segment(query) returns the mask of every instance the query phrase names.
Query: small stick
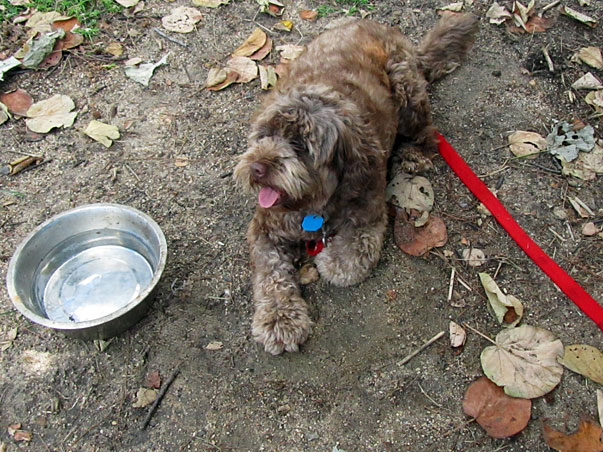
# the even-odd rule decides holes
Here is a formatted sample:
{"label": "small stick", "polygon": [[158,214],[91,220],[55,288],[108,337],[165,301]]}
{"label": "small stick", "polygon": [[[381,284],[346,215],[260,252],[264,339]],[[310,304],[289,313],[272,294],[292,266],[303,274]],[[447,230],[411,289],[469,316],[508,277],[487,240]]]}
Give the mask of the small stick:
{"label": "small stick", "polygon": [[558,239],[562,242],[563,242],[567,241],[561,236],[551,227],[549,227],[548,230]]}
{"label": "small stick", "polygon": [[451,271],[450,279],[449,284],[449,289],[447,299],[448,302],[450,302],[452,298],[454,282],[455,278],[455,268],[453,267]]}
{"label": "small stick", "polygon": [[554,66],[547,49],[545,48],[547,47],[543,47],[542,50],[542,52],[544,56],[547,63],[548,68],[551,73],[554,73],[555,71]]}
{"label": "small stick", "polygon": [[181,41],[170,36],[162,31],[158,28],[153,26],[152,30],[154,31],[160,36],[168,40],[185,48],[189,47],[188,46],[187,44]]}
{"label": "small stick", "polygon": [[142,430],[146,429],[154,413],[164,397],[168,389],[180,372],[179,365],[173,372],[169,379],[167,380],[165,384],[162,388],[144,420],[141,426]]}
{"label": "small stick", "polygon": [[463,285],[468,291],[472,292],[473,290],[461,277],[457,275],[457,279],[461,285]]}
{"label": "small stick", "polygon": [[550,9],[555,7],[556,6],[560,3],[561,3],[561,0],[555,0],[542,8],[541,12],[543,13]]}
{"label": "small stick", "polygon": [[426,342],[416,350],[401,360],[398,364],[400,366],[404,365],[414,357],[431,345],[433,343],[442,337],[445,333],[445,331],[441,331],[433,337]]}
{"label": "small stick", "polygon": [[572,240],[573,241],[575,241],[575,237],[572,230],[570,225],[569,222],[566,222],[566,225],[567,227]]}
{"label": "small stick", "polygon": [[435,405],[440,408],[444,408],[443,407],[427,394],[423,389],[420,384],[417,383],[418,386],[421,391],[426,397],[428,399]]}
{"label": "small stick", "polygon": [[492,278],[494,280],[496,280],[496,278],[502,266],[502,262],[499,262],[496,270]]}
{"label": "small stick", "polygon": [[489,337],[483,333],[472,327],[466,323],[465,323],[462,325],[471,330],[475,333],[481,336],[493,344],[498,346],[498,343],[497,343]]}

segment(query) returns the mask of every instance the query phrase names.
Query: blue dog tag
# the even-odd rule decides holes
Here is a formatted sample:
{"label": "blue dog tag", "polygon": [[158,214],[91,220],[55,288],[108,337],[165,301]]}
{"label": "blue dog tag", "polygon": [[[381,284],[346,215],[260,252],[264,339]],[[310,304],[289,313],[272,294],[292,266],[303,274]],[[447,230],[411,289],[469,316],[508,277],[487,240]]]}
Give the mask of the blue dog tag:
{"label": "blue dog tag", "polygon": [[303,218],[302,224],[302,229],[306,231],[315,231],[319,230],[322,226],[324,221],[323,217],[318,215],[308,215]]}

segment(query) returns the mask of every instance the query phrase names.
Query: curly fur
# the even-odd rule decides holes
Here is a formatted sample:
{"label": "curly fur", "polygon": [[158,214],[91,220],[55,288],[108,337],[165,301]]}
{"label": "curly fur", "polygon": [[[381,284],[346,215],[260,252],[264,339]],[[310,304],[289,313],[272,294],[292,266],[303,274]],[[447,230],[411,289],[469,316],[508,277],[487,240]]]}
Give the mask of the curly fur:
{"label": "curly fur", "polygon": [[[427,93],[428,84],[457,67],[472,44],[477,25],[477,20],[468,14],[444,17],[418,46],[414,47],[398,30],[366,20],[356,21],[322,34],[311,43],[303,54],[290,64],[289,72],[269,95],[252,123],[248,147],[235,169],[235,179],[250,191],[263,190],[278,194],[277,202],[266,207],[258,206],[247,233],[251,256],[253,293],[255,308],[252,324],[252,335],[272,354],[296,350],[307,338],[312,324],[306,303],[301,295],[294,264],[304,241],[329,237],[325,248],[314,260],[321,277],[338,286],[353,285],[366,278],[379,260],[386,223],[385,193],[387,162],[398,135],[413,143],[409,147],[428,152],[437,149]],[[302,218],[309,214],[322,215],[326,220],[321,231],[309,232],[301,229]]]}

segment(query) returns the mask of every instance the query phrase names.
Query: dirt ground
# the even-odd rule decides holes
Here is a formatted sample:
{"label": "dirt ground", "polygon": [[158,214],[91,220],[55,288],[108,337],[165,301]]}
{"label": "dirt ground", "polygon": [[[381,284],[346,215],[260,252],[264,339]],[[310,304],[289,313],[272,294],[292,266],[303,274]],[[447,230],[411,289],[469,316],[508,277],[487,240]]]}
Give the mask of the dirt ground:
{"label": "dirt ground", "polygon": [[[5,280],[9,260],[18,243],[39,223],[71,207],[98,202],[125,203],[150,214],[162,228],[168,241],[168,263],[149,314],[101,352],[92,343],[68,338],[28,322],[13,307],[5,289],[0,289],[0,341],[16,326],[19,335],[0,357],[0,450],[63,451],[351,451],[546,451],[541,424],[546,418],[557,428],[574,429],[583,414],[596,419],[595,384],[566,369],[561,384],[547,397],[534,400],[532,419],[526,430],[512,439],[494,440],[462,413],[461,401],[467,385],[482,374],[479,356],[487,341],[471,333],[461,353],[450,348],[446,336],[402,366],[399,361],[453,321],[465,322],[494,338],[500,327],[488,311],[477,272],[497,273],[497,284],[525,302],[525,323],[549,329],[566,344],[585,343],[601,347],[602,333],[521,251],[493,219],[479,216],[476,201],[439,156],[428,176],[436,192],[435,212],[444,218],[449,231],[449,244],[424,258],[409,257],[396,247],[389,227],[382,259],[370,278],[353,288],[334,288],[320,281],[304,288],[316,326],[300,352],[273,357],[250,339],[251,296],[245,231],[256,200],[240,193],[230,176],[237,156],[245,150],[247,124],[262,95],[258,80],[213,93],[202,89],[210,67],[221,65],[258,24],[271,28],[276,19],[258,12],[255,0],[237,0],[214,10],[205,9],[195,32],[174,36],[188,45],[187,49],[151,31],[172,8],[188,2],[149,0],[138,17],[108,16],[94,42],[99,48],[117,39],[125,47],[127,56],[155,62],[169,51],[168,65],[158,69],[147,88],[125,77],[121,61],[111,70],[88,42],[51,71],[10,73],[0,85],[2,92],[22,87],[38,101],[60,93],[72,97],[79,113],[74,127],[49,133],[39,141],[30,141],[23,119],[0,125],[0,162],[15,160],[15,151],[44,155],[48,164],[12,177],[0,176],[0,279]],[[578,94],[576,103],[568,98],[569,85],[590,69],[569,60],[583,46],[603,46],[603,3],[595,0],[581,9],[576,0],[561,1],[600,20],[594,30],[558,14],[556,7],[545,14],[557,21],[546,33],[519,36],[487,22],[484,15],[491,3],[478,1],[468,9],[482,18],[479,36],[466,64],[431,88],[435,123],[476,172],[481,175],[527,232],[597,299],[603,299],[603,239],[580,234],[584,220],[569,206],[568,197],[578,196],[602,219],[603,179],[587,182],[562,176],[548,153],[534,160],[507,161],[506,137],[513,130],[530,130],[546,135],[556,120],[580,118],[595,127],[596,137],[603,138],[601,124]],[[376,0],[369,17],[399,27],[416,42],[437,20],[436,8],[447,2],[427,0]],[[292,33],[272,32],[276,44],[307,42],[343,13],[337,11],[313,22],[300,20],[298,10],[318,7],[321,2],[286,0],[285,16],[295,23]],[[131,406],[149,371],[158,370],[165,381],[177,366],[181,369],[146,430],[139,428],[148,410]],[[119,126],[123,136],[108,150],[80,132],[92,118]],[[462,241],[484,250],[489,260],[479,269],[468,267],[456,254],[466,247]],[[30,443],[13,441],[6,428],[16,422],[33,435]],[[472,290],[457,283],[452,301],[446,301],[452,265]],[[12,25],[5,24],[1,51],[15,50],[18,44],[5,39]],[[551,74],[541,55],[546,46],[556,69]],[[212,340],[224,343],[220,350],[205,349]],[[568,216],[564,221],[552,213],[561,207]],[[186,166],[175,165],[181,156],[189,158]],[[444,249],[455,253],[443,260]]]}

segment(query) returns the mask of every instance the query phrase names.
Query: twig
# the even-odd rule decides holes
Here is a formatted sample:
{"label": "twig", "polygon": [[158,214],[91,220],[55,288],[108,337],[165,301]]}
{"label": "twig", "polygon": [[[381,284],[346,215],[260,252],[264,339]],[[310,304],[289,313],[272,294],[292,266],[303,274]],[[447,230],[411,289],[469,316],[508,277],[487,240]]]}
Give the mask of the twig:
{"label": "twig", "polygon": [[568,229],[570,236],[573,242],[574,240],[575,242],[575,237],[572,230],[571,226],[569,222],[566,222],[566,225]]}
{"label": "twig", "polygon": [[170,377],[162,388],[144,420],[141,426],[142,430],[146,429],[152,417],[158,406],[161,402],[167,392],[168,389],[178,375],[180,371],[179,364]]}
{"label": "twig", "polygon": [[447,301],[450,302],[452,298],[454,284],[455,278],[455,273],[456,271],[454,267],[453,267],[451,271],[450,279],[449,284],[449,288],[448,292]]}
{"label": "twig", "polygon": [[442,337],[445,333],[445,331],[441,331],[433,337],[426,342],[416,350],[411,353],[400,361],[398,364],[400,366],[404,365],[414,357],[431,345],[433,343]]}
{"label": "twig", "polygon": [[558,239],[562,242],[564,242],[567,240],[561,236],[551,227],[549,227],[548,230]]}
{"label": "twig", "polygon": [[551,73],[554,73],[555,71],[554,66],[547,49],[545,48],[547,47],[543,47],[541,50],[547,63],[548,68]]}
{"label": "twig", "polygon": [[188,44],[185,43],[177,39],[172,37],[165,33],[157,27],[153,27],[152,30],[160,36],[168,40],[185,48],[188,48]]}
{"label": "twig", "polygon": [[499,345],[496,342],[486,335],[478,330],[472,327],[466,323],[465,323],[462,325],[471,330],[475,333],[481,336],[487,340],[495,345]]}
{"label": "twig", "polygon": [[444,438],[464,428],[468,425],[477,420],[474,418],[471,419],[463,423],[452,430],[449,431],[445,433],[440,437],[443,438]]}
{"label": "twig", "polygon": [[14,153],[21,155],[32,157],[38,159],[43,159],[44,156],[42,155],[38,155],[24,152],[11,149],[4,149],[4,150],[9,152]]}
{"label": "twig", "polygon": [[442,405],[441,405],[431,398],[423,389],[419,383],[417,383],[418,386],[421,391],[425,396],[428,399],[435,405],[440,408],[443,408]]}
{"label": "twig", "polygon": [[561,0],[555,0],[542,8],[541,13],[543,13],[550,9],[555,7],[556,6],[560,3],[561,3]]}

